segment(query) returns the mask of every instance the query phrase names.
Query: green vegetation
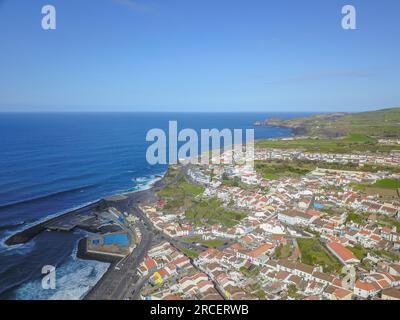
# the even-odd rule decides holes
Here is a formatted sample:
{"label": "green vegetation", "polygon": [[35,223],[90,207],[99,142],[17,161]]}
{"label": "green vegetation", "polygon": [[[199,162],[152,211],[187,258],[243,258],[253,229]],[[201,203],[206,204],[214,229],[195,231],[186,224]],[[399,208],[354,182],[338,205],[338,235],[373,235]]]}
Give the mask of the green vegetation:
{"label": "green vegetation", "polygon": [[340,212],[332,208],[329,208],[325,207],[318,210],[320,211],[327,214],[328,215],[334,216],[339,215],[343,212]]}
{"label": "green vegetation", "polygon": [[360,261],[362,260],[367,256],[367,252],[363,247],[359,245],[352,246],[354,247],[348,246],[347,249],[349,249]]}
{"label": "green vegetation", "polygon": [[204,240],[199,236],[195,236],[191,237],[187,237],[181,238],[181,241],[187,243],[199,243],[207,247],[214,248],[221,246],[225,243],[225,241],[220,239]]}
{"label": "green vegetation", "polygon": [[[376,189],[377,191],[379,187],[381,189],[396,189],[400,188],[400,182],[399,180],[391,179],[382,179],[377,181],[373,184],[363,184],[359,183],[357,184],[353,184],[352,187],[356,190],[365,190],[368,188],[378,188]],[[398,169],[398,167],[397,170],[394,170],[395,173]],[[381,190],[384,191],[386,190]]]}
{"label": "green vegetation", "polygon": [[165,173],[164,178],[163,177],[164,182],[168,184],[173,182],[173,181],[177,179],[178,175],[182,174],[181,173],[177,166],[175,166],[171,165],[170,167],[169,165],[167,172]]}
{"label": "green vegetation", "polygon": [[300,160],[257,160],[255,164],[256,171],[266,179],[270,180],[274,180],[286,177],[300,177],[318,168],[337,170],[359,171],[376,172],[382,170],[395,172],[400,171],[400,168],[376,166],[366,166],[360,167],[356,164],[347,164],[329,163],[320,161]]}
{"label": "green vegetation", "polygon": [[187,243],[192,243],[196,242],[197,243],[201,241],[203,239],[199,236],[193,236],[191,237],[187,237],[181,238],[181,241]]}
{"label": "green vegetation", "polygon": [[381,179],[383,180],[379,180],[371,186],[376,187],[382,188],[395,189],[400,188],[400,182],[399,180],[391,179]]}
{"label": "green vegetation", "polygon": [[196,185],[188,182],[183,178],[179,179],[176,184],[173,184],[169,185],[158,192],[159,197],[172,198],[170,197],[176,198],[182,195],[183,196],[189,196],[194,197],[204,192],[204,188],[201,186]]}
{"label": "green vegetation", "polygon": [[260,267],[253,265],[249,268],[247,268],[244,266],[240,267],[240,272],[242,272],[245,276],[249,277],[253,277],[259,274],[259,273],[261,269]]}
{"label": "green vegetation", "polygon": [[218,247],[224,244],[225,242],[225,241],[220,239],[204,240],[199,236],[190,236],[192,237],[187,237],[181,238],[181,241],[185,243],[199,243],[205,246],[210,247]]}
{"label": "green vegetation", "polygon": [[357,139],[352,135],[345,138],[324,138],[312,139],[310,138],[306,139],[284,140],[260,140],[256,142],[256,147],[263,148],[293,149],[300,149],[306,152],[340,153],[351,153],[355,151],[366,152],[364,151],[379,152],[389,152],[394,148],[391,146],[378,144],[377,140],[368,138],[369,137],[357,135]]}
{"label": "green vegetation", "polygon": [[[204,192],[204,187],[190,183],[183,178],[181,178],[174,184],[169,185],[161,190],[157,194],[158,196],[167,200],[168,201],[164,208],[166,212],[178,210],[184,210],[187,218],[198,225],[207,224],[212,225],[216,224],[228,227],[233,227],[248,215],[242,212],[230,210],[222,207],[218,199],[212,199],[202,200],[197,197]],[[205,242],[204,245],[213,246],[220,242]],[[187,241],[194,242],[193,239],[188,238]]]}
{"label": "green vegetation", "polygon": [[260,188],[258,187],[260,186],[246,184],[240,181],[242,180],[239,177],[229,178],[226,173],[223,173],[221,181],[222,185],[234,187],[240,187],[241,189],[248,190],[252,190]]}
{"label": "green vegetation", "polygon": [[303,299],[304,297],[304,296],[298,293],[298,290],[296,286],[297,285],[291,284],[289,285],[288,286],[288,296],[294,299],[299,300]]}
{"label": "green vegetation", "polygon": [[398,262],[400,259],[400,254],[384,250],[380,249],[381,250],[374,250],[373,252],[377,255],[381,257],[389,260],[393,262]]}
{"label": "green vegetation", "polygon": [[258,173],[262,175],[265,179],[274,180],[284,177],[296,177],[304,175],[311,171],[315,168],[315,164],[302,162],[303,161],[293,161],[275,160],[270,161],[255,161],[255,168]]}
{"label": "green vegetation", "polygon": [[346,223],[353,222],[360,225],[364,224],[364,217],[359,214],[358,214],[354,212],[350,212],[347,217],[346,219]]}
{"label": "green vegetation", "polygon": [[392,108],[366,112],[346,114],[347,113],[320,114],[307,117],[286,120],[274,119],[269,120],[268,124],[288,127],[294,129],[296,133],[322,137],[339,137],[348,136],[352,142],[367,142],[364,136],[395,137],[400,137],[400,108]]}
{"label": "green vegetation", "polygon": [[387,226],[391,228],[395,226],[398,233],[400,230],[400,221],[395,218],[386,216],[379,216],[378,223],[382,226]]}
{"label": "green vegetation", "polygon": [[186,194],[190,194],[194,196],[196,196],[202,194],[204,191],[204,187],[197,185],[186,182],[188,181],[184,181],[180,183],[180,186]]}
{"label": "green vegetation", "polygon": [[182,247],[178,249],[183,252],[186,256],[193,259],[194,258],[198,257],[199,254],[196,252],[192,250]]}
{"label": "green vegetation", "polygon": [[259,290],[256,292],[256,296],[261,300],[265,300],[266,299],[266,295],[265,291],[261,290]]}
{"label": "green vegetation", "polygon": [[222,246],[225,242],[225,241],[218,239],[214,239],[212,240],[208,240],[200,241],[200,243],[208,247],[217,247]]}
{"label": "green vegetation", "polygon": [[293,252],[293,250],[290,244],[285,245],[281,244],[276,248],[275,255],[275,257],[278,259],[283,259],[287,258],[291,256]]}
{"label": "green vegetation", "polygon": [[245,213],[237,211],[232,211],[222,207],[220,201],[214,198],[212,199],[203,200],[194,204],[193,206],[186,210],[186,218],[193,221],[197,225],[207,224],[212,225],[217,224],[222,225],[228,227],[232,227],[239,223],[239,221],[246,217]]}
{"label": "green vegetation", "polygon": [[160,190],[157,194],[160,197],[168,200],[167,204],[165,207],[166,210],[174,210],[180,208],[187,208],[191,206],[193,201],[196,197],[204,192],[204,187],[200,186],[187,182],[184,178],[180,178],[175,184],[171,184]]}
{"label": "green vegetation", "polygon": [[325,247],[318,239],[312,238],[298,238],[297,241],[301,254],[301,262],[310,265],[318,265],[322,266],[325,272],[336,272],[340,271],[342,267],[340,263]]}
{"label": "green vegetation", "polygon": [[[286,177],[300,177],[318,168],[337,170],[359,171],[366,172],[388,171],[393,173],[400,172],[400,168],[393,167],[365,165],[360,167],[356,164],[351,163],[347,164],[329,163],[320,161],[300,160],[257,160],[255,163],[255,170],[267,180],[275,180]],[[365,187],[362,185],[354,185],[355,188]]]}

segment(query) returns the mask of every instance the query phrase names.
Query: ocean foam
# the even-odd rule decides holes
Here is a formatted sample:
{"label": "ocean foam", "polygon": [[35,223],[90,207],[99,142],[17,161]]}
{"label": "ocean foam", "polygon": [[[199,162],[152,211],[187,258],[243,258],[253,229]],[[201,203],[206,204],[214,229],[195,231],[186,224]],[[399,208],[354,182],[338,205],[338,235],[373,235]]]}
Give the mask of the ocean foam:
{"label": "ocean foam", "polygon": [[108,269],[111,264],[95,261],[83,260],[76,258],[76,248],[67,261],[56,269],[56,289],[52,290],[50,289],[46,290],[41,287],[41,279],[37,279],[24,284],[17,289],[15,293],[18,300],[78,300],[83,298],[87,293],[101,278]]}

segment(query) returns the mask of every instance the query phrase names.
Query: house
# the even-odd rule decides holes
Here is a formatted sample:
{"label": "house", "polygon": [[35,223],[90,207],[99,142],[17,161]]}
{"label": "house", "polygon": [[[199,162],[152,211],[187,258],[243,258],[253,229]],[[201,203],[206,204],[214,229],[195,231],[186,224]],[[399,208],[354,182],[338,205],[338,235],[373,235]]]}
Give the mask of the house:
{"label": "house", "polygon": [[266,262],[270,259],[268,255],[272,253],[275,247],[275,245],[271,243],[265,243],[255,248],[250,250],[246,250],[243,248],[237,251],[237,257],[248,260],[249,261],[254,264],[261,266],[265,266]]}
{"label": "house", "polygon": [[296,210],[287,210],[278,214],[278,219],[282,222],[291,225],[308,225],[318,217],[311,215],[310,215],[304,212]]}
{"label": "house", "polygon": [[389,265],[389,272],[391,275],[400,276],[400,264],[394,263]]}
{"label": "house", "polygon": [[328,285],[325,289],[323,295],[324,298],[331,300],[351,300],[353,293],[352,291],[342,288],[331,285]]}
{"label": "house", "polygon": [[360,297],[367,299],[367,298],[371,298],[376,295],[379,291],[375,285],[374,287],[374,284],[367,282],[359,280],[357,280],[354,287],[354,294]]}
{"label": "house", "polygon": [[344,247],[344,246],[337,242],[332,242],[327,245],[327,246],[330,251],[345,265],[350,264],[355,264],[360,263],[360,260],[348,249]]}

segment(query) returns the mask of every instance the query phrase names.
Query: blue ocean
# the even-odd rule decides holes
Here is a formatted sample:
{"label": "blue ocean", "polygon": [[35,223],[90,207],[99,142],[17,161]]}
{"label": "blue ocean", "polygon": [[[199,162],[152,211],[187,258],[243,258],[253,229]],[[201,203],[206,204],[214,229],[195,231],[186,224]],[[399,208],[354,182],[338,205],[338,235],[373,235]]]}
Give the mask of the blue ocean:
{"label": "blue ocean", "polygon": [[[95,201],[104,196],[120,192],[139,190],[150,187],[152,182],[165,172],[166,165],[150,166],[146,161],[145,152],[150,143],[145,141],[146,133],[153,128],[168,130],[168,121],[177,120],[179,129],[192,128],[196,130],[218,128],[243,129],[252,128],[255,121],[273,117],[288,118],[301,116],[305,114],[269,113],[122,113],[2,113],[0,119],[0,299],[81,299],[106,271],[109,265],[105,263],[79,260],[76,256],[77,241],[87,233],[78,230],[72,233],[45,232],[26,244],[10,247],[4,244],[5,239],[16,232],[49,217]],[[43,290],[41,286],[41,270],[44,265],[56,265],[57,285],[56,290]],[[255,139],[290,136],[291,132],[287,129],[272,127],[255,127]]]}

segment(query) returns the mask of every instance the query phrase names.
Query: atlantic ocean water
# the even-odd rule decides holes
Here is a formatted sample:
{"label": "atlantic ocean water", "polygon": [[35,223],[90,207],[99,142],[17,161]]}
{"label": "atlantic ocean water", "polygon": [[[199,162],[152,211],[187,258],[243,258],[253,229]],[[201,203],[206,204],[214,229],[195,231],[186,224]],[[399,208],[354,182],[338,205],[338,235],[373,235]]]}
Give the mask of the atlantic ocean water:
{"label": "atlantic ocean water", "polygon": [[[252,128],[255,121],[273,117],[290,118],[305,115],[298,113],[97,113],[2,113],[0,120],[0,299],[81,299],[106,271],[109,265],[105,263],[79,260],[76,256],[77,241],[87,233],[78,230],[71,233],[45,232],[26,244],[9,247],[3,243],[12,234],[53,215],[57,215],[114,193],[139,190],[150,187],[152,182],[163,174],[166,169],[165,165],[152,166],[147,163],[145,155],[147,147],[152,143],[145,141],[146,133],[153,128],[161,128],[168,132],[168,121],[177,120],[179,129],[192,128],[196,130],[218,128],[243,129]],[[57,288],[53,290],[42,290],[41,285],[41,270],[44,265],[54,265],[57,269]],[[264,138],[284,137],[292,134],[289,129],[275,127],[255,127],[255,139]]]}

